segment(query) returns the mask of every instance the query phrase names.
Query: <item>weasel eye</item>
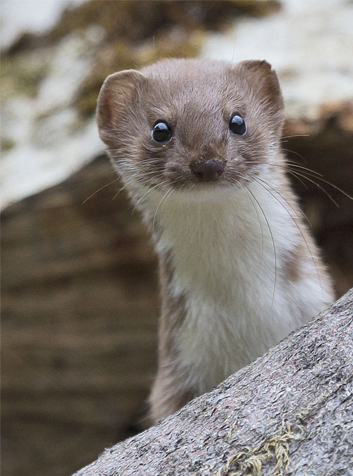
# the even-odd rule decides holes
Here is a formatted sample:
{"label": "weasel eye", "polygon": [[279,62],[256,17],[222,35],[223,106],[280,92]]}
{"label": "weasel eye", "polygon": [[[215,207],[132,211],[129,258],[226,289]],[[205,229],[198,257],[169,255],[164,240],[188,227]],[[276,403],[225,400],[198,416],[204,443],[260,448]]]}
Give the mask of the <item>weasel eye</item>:
{"label": "weasel eye", "polygon": [[166,122],[158,121],[154,126],[151,132],[151,137],[155,142],[162,143],[162,144],[167,142],[171,139],[172,135],[172,132],[170,128]]}
{"label": "weasel eye", "polygon": [[247,131],[247,127],[245,121],[236,113],[232,115],[232,116],[229,123],[229,128],[232,133],[242,136],[245,135]]}

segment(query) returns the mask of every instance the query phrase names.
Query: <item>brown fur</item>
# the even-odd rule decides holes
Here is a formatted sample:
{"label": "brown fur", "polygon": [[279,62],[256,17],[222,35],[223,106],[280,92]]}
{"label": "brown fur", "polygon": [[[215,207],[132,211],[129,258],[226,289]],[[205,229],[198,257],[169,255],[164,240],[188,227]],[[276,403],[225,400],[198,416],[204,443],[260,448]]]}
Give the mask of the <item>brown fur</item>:
{"label": "brown fur", "polygon": [[[134,165],[139,182],[152,186],[159,184],[162,189],[196,184],[197,180],[190,170],[189,165],[193,160],[219,159],[228,163],[220,181],[221,186],[244,183],[244,176],[252,171],[256,176],[258,163],[264,162],[264,150],[269,150],[271,138],[274,147],[279,142],[284,119],[282,99],[276,74],[265,61],[245,61],[237,65],[209,60],[165,60],[139,72],[131,70],[109,76],[103,86],[98,101],[97,116],[100,135],[107,146],[114,165],[124,177],[124,170],[120,163],[126,158]],[[157,120],[165,120],[176,132],[171,141],[162,148],[150,140],[150,131]],[[246,117],[249,132],[241,141],[231,140],[228,125],[231,116],[235,111]],[[213,95],[205,94],[205,90],[213,90]],[[205,136],[209,139],[205,144]]]}
{"label": "brown fur", "polygon": [[[261,182],[262,167],[270,166],[272,176],[288,206],[288,213],[297,224],[299,239],[305,243],[279,256],[278,271],[282,278],[289,283],[298,281],[303,275],[301,264],[306,260],[315,259],[325,289],[330,290],[329,280],[316,254],[316,250],[311,238],[300,218],[296,217],[298,210],[296,200],[284,171],[285,163],[279,146],[284,119],[282,95],[276,74],[266,61],[244,61],[235,65],[224,62],[207,60],[164,60],[139,72],[132,70],[116,73],[108,77],[103,86],[98,99],[97,118],[100,136],[105,143],[113,165],[122,176],[133,201],[142,210],[144,219],[150,227],[157,244],[161,240],[162,228],[146,203],[146,194],[153,189],[163,193],[173,190],[196,190],[200,184],[189,166],[195,161],[216,160],[226,165],[216,184],[204,184],[203,190],[223,190],[228,187],[243,188],[253,180]],[[158,250],[162,308],[159,335],[159,367],[150,398],[151,406],[151,417],[154,422],[176,411],[197,394],[180,364],[181,357],[176,341],[185,320],[189,292],[173,293],[175,268],[172,251]],[[162,145],[151,140],[151,131],[156,121],[167,121],[173,132],[172,140]],[[229,131],[229,121],[234,112],[246,119],[248,131],[244,137],[237,137]],[[217,361],[217,348],[211,351]],[[303,312],[302,323],[309,317]],[[293,306],[300,306],[293,298]],[[246,250],[243,242],[238,245]]]}
{"label": "brown fur", "polygon": [[299,280],[301,276],[300,261],[300,254],[302,251],[299,246],[297,249],[289,251],[284,258],[284,263],[283,270],[286,277],[289,281],[293,281],[295,282]]}
{"label": "brown fur", "polygon": [[[172,261],[172,257],[169,252],[163,258],[160,263],[160,281],[162,302],[162,306],[159,331],[159,371],[151,392],[150,399],[151,416],[152,421],[157,421],[167,414],[171,414],[175,412],[183,406],[195,396],[193,392],[186,390],[183,386],[183,376],[176,371],[174,363],[177,356],[177,350],[174,344],[174,337],[183,322],[185,314],[185,301],[184,297],[172,298],[171,291],[174,271],[174,267]],[[169,392],[172,387],[174,392]]]}

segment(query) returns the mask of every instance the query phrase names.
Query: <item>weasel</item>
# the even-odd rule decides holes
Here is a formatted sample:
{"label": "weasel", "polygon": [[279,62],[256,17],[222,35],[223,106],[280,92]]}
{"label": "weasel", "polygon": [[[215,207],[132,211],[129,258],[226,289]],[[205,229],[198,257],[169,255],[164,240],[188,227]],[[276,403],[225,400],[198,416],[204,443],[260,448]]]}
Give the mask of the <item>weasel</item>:
{"label": "weasel", "polygon": [[220,61],[167,59],[139,71],[127,70],[112,74],[105,81],[98,97],[97,116],[99,132],[115,169],[121,176],[132,200],[151,230],[159,260],[161,311],[159,337],[159,367],[150,397],[151,417],[154,422],[175,412],[193,398],[209,390],[227,377],[252,361],[330,304],[333,299],[332,286],[315,245],[303,221],[297,202],[286,175],[286,164],[280,143],[284,118],[283,100],[276,73],[266,61],[250,60],[234,64]]}

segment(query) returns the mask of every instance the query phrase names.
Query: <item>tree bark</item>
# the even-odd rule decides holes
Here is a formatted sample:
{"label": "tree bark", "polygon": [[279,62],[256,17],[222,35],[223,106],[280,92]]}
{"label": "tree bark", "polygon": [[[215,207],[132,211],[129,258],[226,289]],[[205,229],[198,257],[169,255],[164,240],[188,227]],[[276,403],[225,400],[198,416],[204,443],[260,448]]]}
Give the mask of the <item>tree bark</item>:
{"label": "tree bark", "polygon": [[353,289],[307,325],[295,332],[256,361],[236,373],[210,392],[192,401],[176,414],[160,422],[152,428],[105,451],[96,462],[77,472],[75,476],[108,476],[205,475],[222,476],[259,475],[333,476],[353,474]]}

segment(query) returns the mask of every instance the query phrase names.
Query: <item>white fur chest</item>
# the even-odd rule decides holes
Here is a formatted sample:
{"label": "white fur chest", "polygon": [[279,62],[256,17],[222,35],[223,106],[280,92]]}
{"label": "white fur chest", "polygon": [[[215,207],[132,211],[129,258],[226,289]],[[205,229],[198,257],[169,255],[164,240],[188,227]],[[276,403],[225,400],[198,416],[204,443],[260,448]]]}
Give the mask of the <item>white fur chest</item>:
{"label": "white fur chest", "polygon": [[[284,255],[296,246],[301,237],[293,218],[295,211],[284,204],[279,196],[275,197],[258,184],[251,184],[248,189],[213,193],[207,200],[191,200],[172,196],[161,206],[157,217],[162,227],[162,236],[156,249],[160,253],[171,252],[175,274],[169,292],[175,297],[183,296],[186,304],[186,315],[176,338],[180,359],[178,366],[185,378],[185,386],[196,388],[201,394],[266,351],[304,322],[302,315],[295,311],[304,289],[305,282],[290,287],[282,272],[281,262]],[[313,310],[308,309],[308,318],[315,314],[314,303]]]}

